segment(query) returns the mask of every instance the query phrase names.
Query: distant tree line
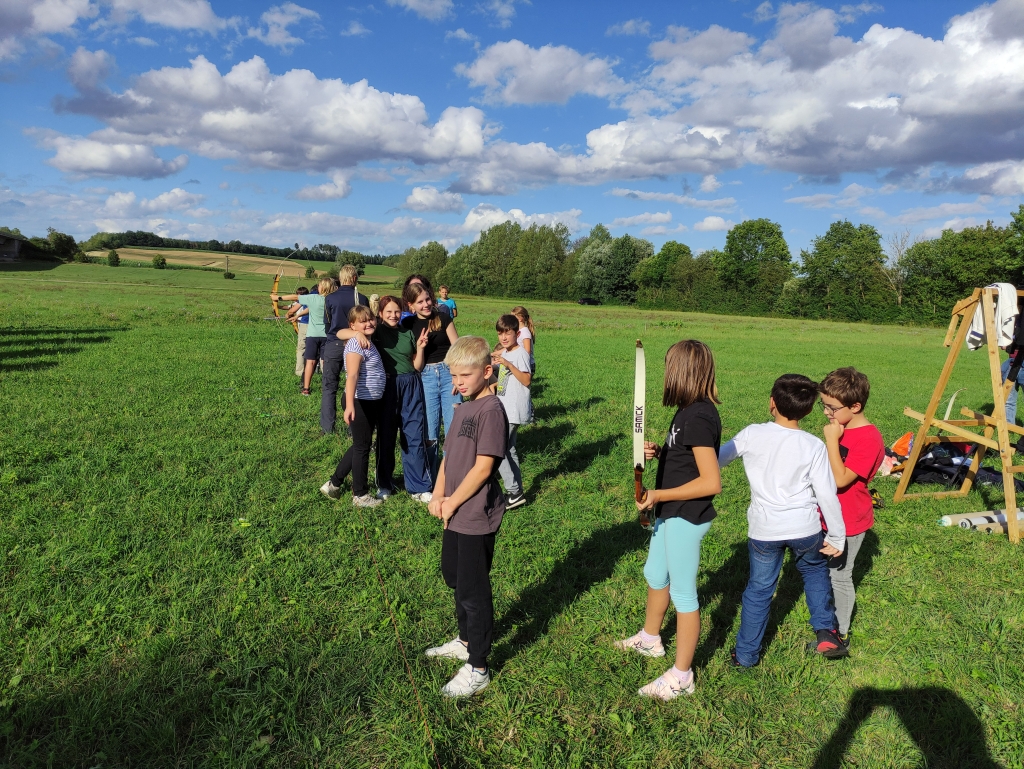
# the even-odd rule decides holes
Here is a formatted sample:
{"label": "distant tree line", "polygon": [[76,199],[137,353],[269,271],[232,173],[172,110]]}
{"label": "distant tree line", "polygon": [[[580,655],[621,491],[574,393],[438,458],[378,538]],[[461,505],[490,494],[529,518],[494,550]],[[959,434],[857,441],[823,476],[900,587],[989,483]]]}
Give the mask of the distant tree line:
{"label": "distant tree line", "polygon": [[172,249],[186,249],[267,256],[286,257],[290,255],[298,259],[315,261],[336,262],[340,253],[345,255],[349,263],[361,268],[368,264],[382,264],[389,256],[380,254],[366,255],[356,252],[343,250],[332,244],[319,244],[304,248],[298,246],[282,248],[242,242],[238,240],[224,242],[214,239],[204,241],[167,238],[145,231],[128,231],[116,233],[99,232],[80,245],[83,251],[106,250],[128,247],[154,247]]}
{"label": "distant tree line", "polygon": [[837,220],[794,259],[779,224],[766,219],[745,220],[728,231],[724,247],[694,254],[688,245],[669,240],[656,252],[649,241],[629,235],[613,238],[605,226],[598,224],[586,236],[573,240],[563,224],[524,227],[509,220],[483,231],[477,241],[450,254],[440,243],[431,242],[385,261],[404,274],[421,273],[461,294],[571,300],[592,298],[605,303],[724,314],[763,315],[890,323],[946,323],[951,305],[977,287],[999,282],[1024,285],[1024,204],[1003,228],[990,223],[956,232],[947,229],[936,239],[912,241],[908,232],[896,233],[885,242],[874,226]]}

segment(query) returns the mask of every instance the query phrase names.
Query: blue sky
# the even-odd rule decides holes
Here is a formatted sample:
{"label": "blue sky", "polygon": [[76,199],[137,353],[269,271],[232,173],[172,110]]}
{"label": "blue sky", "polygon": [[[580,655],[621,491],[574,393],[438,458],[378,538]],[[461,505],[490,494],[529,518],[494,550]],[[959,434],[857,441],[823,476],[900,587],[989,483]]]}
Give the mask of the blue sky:
{"label": "blue sky", "polygon": [[285,244],[327,242],[371,253],[392,253],[436,238],[451,248],[474,239],[481,228],[512,218],[525,224],[562,221],[578,234],[598,223],[660,243],[675,238],[698,250],[720,246],[731,223],[763,216],[781,222],[794,254],[838,217],[873,224],[885,235],[906,229],[919,238],[992,220],[1001,224],[1024,199],[1024,0],[834,4],[755,2],[661,3],[387,0],[366,4],[220,2],[199,0],[0,0],[0,82],[5,102],[0,121],[0,223],[40,235],[50,225],[84,238],[99,230],[143,229],[174,237]]}

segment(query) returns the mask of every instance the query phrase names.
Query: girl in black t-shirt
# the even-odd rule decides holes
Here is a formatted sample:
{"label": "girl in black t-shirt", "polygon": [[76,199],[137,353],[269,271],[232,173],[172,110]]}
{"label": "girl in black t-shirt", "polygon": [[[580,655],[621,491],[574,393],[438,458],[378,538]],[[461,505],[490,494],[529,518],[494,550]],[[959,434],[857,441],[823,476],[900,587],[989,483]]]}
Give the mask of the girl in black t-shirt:
{"label": "girl in black t-shirt", "polygon": [[452,378],[444,359],[451,346],[459,337],[451,317],[438,312],[434,306],[432,294],[423,284],[414,282],[406,286],[403,292],[403,300],[413,314],[400,321],[403,328],[410,329],[417,340],[423,330],[427,331],[426,359],[421,374],[427,414],[427,447],[432,477],[436,477],[439,464],[438,444],[442,420],[446,437],[451,429],[455,406],[462,400],[453,390]]}
{"label": "girl in black t-shirt", "polygon": [[677,644],[674,667],[639,690],[639,694],[669,700],[695,689],[691,665],[700,634],[700,621],[696,585],[701,542],[716,514],[712,502],[721,489],[718,455],[721,437],[721,423],[715,404],[720,403],[715,382],[715,366],[711,350],[699,340],[683,340],[672,346],[666,354],[663,405],[678,407],[664,445],[647,442],[644,449],[647,460],[658,458],[657,485],[637,506],[640,510],[653,508],[655,515],[654,529],[644,573],[648,586],[645,624],[638,634],[615,643],[617,647],[652,657],[665,656],[660,630],[671,599],[677,610]]}

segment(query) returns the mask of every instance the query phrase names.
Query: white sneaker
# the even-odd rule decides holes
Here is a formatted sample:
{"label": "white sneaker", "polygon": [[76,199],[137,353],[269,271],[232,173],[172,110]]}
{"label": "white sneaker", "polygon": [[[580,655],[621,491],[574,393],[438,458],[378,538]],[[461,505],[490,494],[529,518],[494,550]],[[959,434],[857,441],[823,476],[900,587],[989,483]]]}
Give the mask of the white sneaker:
{"label": "white sneaker", "polygon": [[442,695],[449,698],[468,697],[486,688],[490,682],[489,671],[481,672],[475,670],[472,665],[467,662],[441,690]]}
{"label": "white sneaker", "polygon": [[449,658],[464,661],[468,661],[469,657],[468,646],[457,637],[456,638],[444,644],[434,647],[428,648],[424,655],[429,658]]}
{"label": "white sneaker", "polygon": [[386,501],[393,493],[390,489],[380,488],[376,494],[376,498],[382,501]]}
{"label": "white sneaker", "polygon": [[695,677],[691,671],[687,683],[682,683],[670,669],[657,679],[638,690],[640,696],[657,698],[665,701],[669,701],[683,694],[693,694],[695,690]]}
{"label": "white sneaker", "polygon": [[379,506],[384,503],[382,500],[374,496],[368,494],[361,496],[353,496],[353,504],[355,507],[366,508],[374,508]]}
{"label": "white sneaker", "polygon": [[340,499],[341,493],[341,487],[334,485],[329,479],[325,484],[320,487],[320,491],[326,496],[331,499]]}
{"label": "white sneaker", "polygon": [[665,651],[659,636],[653,641],[645,641],[638,632],[632,637],[614,642],[615,648],[622,650],[633,650],[644,656],[651,657],[661,657],[665,656]]}
{"label": "white sneaker", "polygon": [[411,494],[412,499],[425,503],[429,503],[432,499],[432,492],[423,492],[421,493]]}

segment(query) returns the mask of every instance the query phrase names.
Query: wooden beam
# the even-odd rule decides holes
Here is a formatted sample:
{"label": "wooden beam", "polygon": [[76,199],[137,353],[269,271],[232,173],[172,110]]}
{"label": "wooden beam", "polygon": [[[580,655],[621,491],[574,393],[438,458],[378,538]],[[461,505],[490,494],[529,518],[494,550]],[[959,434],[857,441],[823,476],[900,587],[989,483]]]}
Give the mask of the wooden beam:
{"label": "wooden beam", "polygon": [[[997,442],[976,433],[971,432],[955,422],[948,422],[943,420],[932,418],[927,426],[937,428],[961,437],[965,441],[982,445],[998,451],[999,446]],[[909,408],[903,410],[906,415],[922,421],[922,428],[925,424],[925,417]],[[972,420],[967,423],[973,426],[983,426],[985,423]],[[926,435],[922,442],[929,443]]]}
{"label": "wooden beam", "polygon": [[[999,295],[996,289],[985,289],[982,295],[982,305],[987,337],[987,346],[994,403],[993,416],[995,418],[1004,490],[1004,507],[1009,510],[1017,511],[1016,489],[1012,470],[1013,450],[1010,445],[1005,409],[1005,393],[1003,385],[994,310],[995,306],[995,297]],[[1019,541],[1019,529],[1016,514],[1007,516],[1007,529],[1010,541],[1016,545]]]}
{"label": "wooden beam", "polygon": [[[961,408],[961,414],[975,417],[975,420],[983,420],[983,424],[997,426],[997,421],[994,417],[978,412],[973,411],[966,407]],[[1007,429],[1011,432],[1024,436],[1024,428],[1015,424],[1011,424],[1007,422]],[[952,422],[950,423],[959,424],[961,421]],[[966,420],[963,422],[966,424]]]}

